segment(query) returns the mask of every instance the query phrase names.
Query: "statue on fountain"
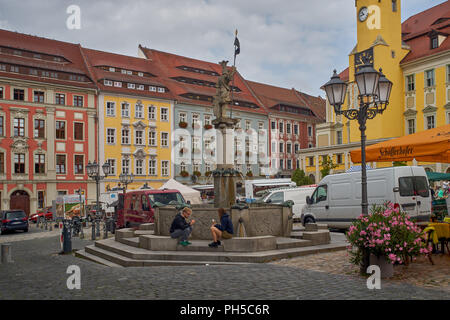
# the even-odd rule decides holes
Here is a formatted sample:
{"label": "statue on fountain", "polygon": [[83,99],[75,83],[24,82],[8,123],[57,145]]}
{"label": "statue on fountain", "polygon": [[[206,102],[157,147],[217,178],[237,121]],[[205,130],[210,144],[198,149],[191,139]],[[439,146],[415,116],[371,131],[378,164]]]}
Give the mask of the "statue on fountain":
{"label": "statue on fountain", "polygon": [[218,63],[222,66],[222,75],[220,75],[218,81],[216,85],[216,94],[214,97],[213,103],[215,119],[217,123],[222,122],[222,120],[228,120],[226,113],[226,105],[232,103],[231,95],[230,94],[232,89],[230,84],[236,71],[235,67],[228,68],[227,65],[228,61],[225,60]]}

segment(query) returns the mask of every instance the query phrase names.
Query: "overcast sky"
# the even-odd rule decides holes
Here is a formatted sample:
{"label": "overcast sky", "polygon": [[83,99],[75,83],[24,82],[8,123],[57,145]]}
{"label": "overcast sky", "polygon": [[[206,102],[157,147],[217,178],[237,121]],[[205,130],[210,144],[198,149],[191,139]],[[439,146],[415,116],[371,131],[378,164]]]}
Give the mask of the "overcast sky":
{"label": "overcast sky", "polygon": [[[239,71],[246,79],[299,90],[310,94],[325,96],[320,86],[329,80],[333,69],[343,70],[348,64],[348,55],[356,43],[356,22],[354,0],[146,0],[75,1],[49,0],[38,1],[28,0],[0,0],[0,28],[80,44],[85,47],[128,55],[137,56],[138,43],[150,48],[208,61],[216,62],[226,59],[232,63],[234,48],[234,30],[238,28],[238,35],[241,45],[241,54],[237,56],[236,65]],[[443,2],[443,0],[403,0],[402,5],[402,19]],[[66,27],[67,14],[66,9],[73,3],[81,8],[81,30],[71,30]]]}

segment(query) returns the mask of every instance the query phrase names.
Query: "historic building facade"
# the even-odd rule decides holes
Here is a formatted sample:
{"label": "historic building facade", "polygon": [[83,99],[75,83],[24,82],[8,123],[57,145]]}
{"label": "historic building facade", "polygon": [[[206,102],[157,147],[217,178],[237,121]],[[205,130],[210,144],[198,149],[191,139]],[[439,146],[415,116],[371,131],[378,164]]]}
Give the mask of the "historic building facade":
{"label": "historic building facade", "polygon": [[[345,108],[358,108],[358,91],[354,77],[355,71],[366,58],[376,70],[381,68],[386,77],[394,83],[389,104],[385,113],[367,121],[367,145],[440,126],[449,123],[449,103],[450,41],[447,37],[450,30],[450,19],[445,15],[450,9],[450,2],[445,2],[415,15],[401,23],[401,1],[391,0],[356,0],[355,4],[357,31],[357,44],[349,56],[349,67],[340,74],[341,79],[347,81],[348,85]],[[314,175],[317,183],[320,179],[319,173],[322,156],[330,156],[337,165],[333,172],[342,172],[350,168],[353,164],[349,155],[351,150],[360,148],[360,133],[357,121],[351,121],[342,116],[336,116],[332,107],[326,102],[326,122],[317,127],[317,148],[300,152],[300,160],[306,163],[306,172],[310,175]],[[421,165],[428,170],[444,172],[449,170],[449,164],[429,163],[412,161],[408,164]],[[371,167],[392,166],[392,162],[369,163]],[[368,15],[358,14],[367,10]]]}
{"label": "historic building facade", "polygon": [[118,186],[120,173],[134,174],[134,181],[127,189],[137,189],[146,183],[149,187],[158,188],[173,176],[173,163],[171,157],[172,145],[171,138],[173,122],[173,100],[170,91],[158,75],[159,71],[153,62],[144,59],[87,49],[83,50],[99,90],[99,151],[100,165],[107,161],[111,167],[111,174],[102,183],[101,191]]}
{"label": "historic building facade", "polygon": [[305,94],[294,89],[287,89],[251,81],[247,81],[253,92],[266,107],[268,111],[269,131],[269,149],[270,167],[273,175],[286,177],[290,177],[294,169],[301,168],[300,161],[298,154],[301,149],[312,148],[316,146],[316,125],[324,121],[325,105],[325,100],[319,97],[315,97]]}
{"label": "historic building facade", "polygon": [[[214,139],[210,133],[212,128],[212,122],[215,118],[212,106],[213,98],[216,93],[215,87],[218,77],[222,72],[219,64],[184,57],[139,46],[139,55],[157,64],[163,73],[165,80],[175,99],[173,125],[175,129],[184,130],[185,134],[176,137],[175,143],[180,145],[181,152],[177,149],[176,154],[179,158],[179,163],[175,167],[174,177],[181,182],[189,184],[198,183],[212,183],[211,171],[215,169],[215,148]],[[235,140],[235,160],[236,168],[246,176],[265,175],[264,169],[267,165],[268,155],[267,151],[258,152],[258,150],[267,150],[267,143],[266,136],[257,132],[268,131],[267,111],[264,107],[250,91],[246,82],[238,72],[234,75],[233,94],[233,106],[228,112],[232,117],[239,119],[235,130],[238,136]],[[241,133],[254,132],[257,136],[257,143],[251,145],[248,138],[239,138]]]}
{"label": "historic building facade", "polygon": [[86,69],[79,45],[72,44],[0,30],[0,173],[1,209],[23,208],[27,214],[33,213],[39,208],[51,206],[57,195],[74,193],[80,189],[90,198],[95,199],[95,184],[88,181],[85,168],[86,162],[96,160],[96,88]]}

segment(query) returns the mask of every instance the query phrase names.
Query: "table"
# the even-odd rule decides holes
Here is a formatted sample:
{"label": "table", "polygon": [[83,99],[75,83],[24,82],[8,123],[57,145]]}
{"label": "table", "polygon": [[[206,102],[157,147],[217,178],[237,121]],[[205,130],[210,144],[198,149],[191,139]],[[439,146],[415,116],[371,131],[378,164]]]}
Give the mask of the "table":
{"label": "table", "polygon": [[446,252],[445,251],[444,244],[447,248],[447,252],[448,251],[450,255],[450,251],[448,246],[448,242],[450,238],[450,223],[444,222],[442,223],[429,223],[427,227],[427,228],[424,229],[424,232],[428,232],[431,237],[433,244],[433,246],[439,243],[439,239],[441,241],[442,249],[442,253]]}
{"label": "table", "polygon": [[450,223],[450,216],[444,218],[444,222],[449,223]]}

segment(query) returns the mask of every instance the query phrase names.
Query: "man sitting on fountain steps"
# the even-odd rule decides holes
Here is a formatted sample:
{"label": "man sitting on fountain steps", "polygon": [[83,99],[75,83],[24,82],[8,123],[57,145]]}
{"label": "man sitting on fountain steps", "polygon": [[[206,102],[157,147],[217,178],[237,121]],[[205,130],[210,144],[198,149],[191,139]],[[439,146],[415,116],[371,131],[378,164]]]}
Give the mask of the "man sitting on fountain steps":
{"label": "man sitting on fountain steps", "polygon": [[191,244],[191,242],[187,241],[188,238],[192,232],[193,226],[196,220],[192,219],[191,221],[187,222],[187,220],[192,213],[191,209],[187,207],[184,207],[181,212],[176,215],[171,225],[170,230],[170,234],[172,238],[176,238],[182,246],[186,246]]}
{"label": "man sitting on fountain steps", "polygon": [[212,225],[210,229],[214,241],[208,246],[215,248],[221,245],[220,238],[227,239],[231,239],[233,234],[233,226],[229,214],[222,208],[218,209],[218,213],[220,220],[220,224],[216,224],[214,218],[212,221]]}

